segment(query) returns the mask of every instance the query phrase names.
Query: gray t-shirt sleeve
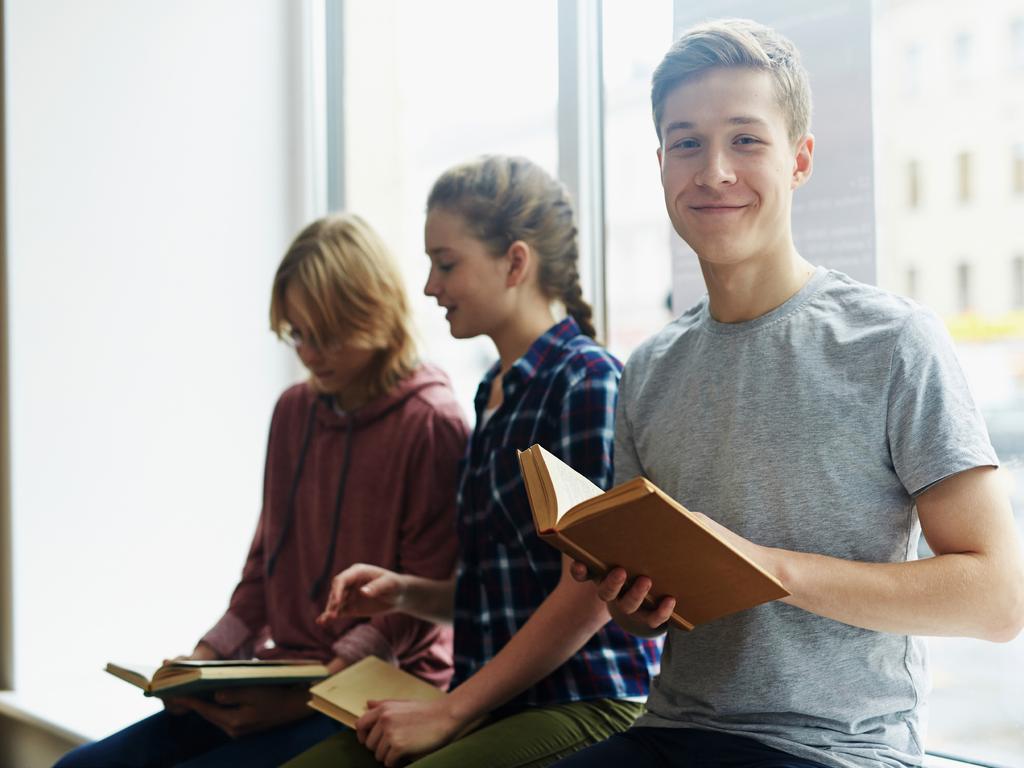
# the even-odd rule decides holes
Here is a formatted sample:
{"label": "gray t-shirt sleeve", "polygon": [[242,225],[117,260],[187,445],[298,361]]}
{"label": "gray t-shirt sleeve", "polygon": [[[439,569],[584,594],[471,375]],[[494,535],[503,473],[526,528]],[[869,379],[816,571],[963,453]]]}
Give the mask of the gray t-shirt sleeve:
{"label": "gray t-shirt sleeve", "polygon": [[619,387],[619,395],[616,407],[614,435],[614,479],[613,484],[617,485],[644,474],[638,455],[634,440],[632,428],[627,411],[627,404],[630,399],[627,388],[627,377],[629,369],[629,364],[623,372]]}
{"label": "gray t-shirt sleeve", "polygon": [[950,339],[940,320],[930,311],[920,309],[908,317],[894,345],[890,376],[886,428],[894,469],[909,494],[916,495],[942,479],[974,467],[999,465],[982,417],[974,401]]}

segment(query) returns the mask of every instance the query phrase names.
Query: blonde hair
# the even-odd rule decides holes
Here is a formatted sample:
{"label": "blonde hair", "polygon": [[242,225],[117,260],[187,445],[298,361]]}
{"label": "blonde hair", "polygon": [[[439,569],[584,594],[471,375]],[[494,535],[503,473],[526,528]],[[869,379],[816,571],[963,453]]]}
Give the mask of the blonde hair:
{"label": "blonde hair", "polygon": [[592,307],[583,300],[578,268],[577,230],[572,203],[565,187],[537,165],[525,158],[492,155],[450,168],[437,179],[428,197],[427,211],[440,208],[462,217],[470,233],[494,255],[503,255],[515,241],[525,242],[536,252],[539,262],[538,281],[545,298],[561,301],[585,334],[593,338],[596,334],[592,319]]}
{"label": "blonde hair", "polygon": [[290,245],[275,274],[270,307],[270,328],[282,338],[291,328],[285,310],[285,293],[291,286],[301,294],[301,306],[290,308],[304,316],[292,320],[300,321],[312,336],[312,343],[321,347],[335,340],[342,340],[358,348],[379,351],[369,369],[368,394],[373,397],[383,394],[413,371],[417,359],[406,294],[398,266],[386,245],[365,220],[355,214],[343,213],[318,219],[301,231]]}
{"label": "blonde hair", "polygon": [[769,73],[774,83],[777,99],[786,117],[789,140],[795,145],[810,130],[811,110],[811,93],[808,75],[792,42],[771,28],[747,19],[725,19],[697,25],[687,30],[670,48],[653,74],[651,94],[654,123],[659,142],[663,140],[661,129],[665,100],[678,85],[693,79],[713,68],[721,67],[746,68]]}

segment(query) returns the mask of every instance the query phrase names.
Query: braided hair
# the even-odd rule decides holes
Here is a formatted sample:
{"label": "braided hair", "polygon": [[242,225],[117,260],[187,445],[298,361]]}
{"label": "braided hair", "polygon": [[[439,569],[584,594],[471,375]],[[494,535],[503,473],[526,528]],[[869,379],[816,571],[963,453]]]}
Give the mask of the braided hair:
{"label": "braided hair", "polygon": [[538,280],[541,290],[548,299],[560,301],[586,335],[596,338],[592,308],[583,298],[580,282],[577,231],[572,203],[565,187],[533,162],[521,157],[491,155],[448,169],[435,183],[428,197],[427,210],[442,209],[461,216],[471,234],[495,255],[505,254],[515,241],[526,242],[537,254],[539,263]]}

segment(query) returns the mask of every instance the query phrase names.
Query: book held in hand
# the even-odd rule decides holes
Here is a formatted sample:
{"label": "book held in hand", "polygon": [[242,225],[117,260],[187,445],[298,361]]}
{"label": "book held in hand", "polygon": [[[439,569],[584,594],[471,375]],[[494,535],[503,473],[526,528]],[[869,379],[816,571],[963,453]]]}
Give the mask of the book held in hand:
{"label": "book held in hand", "polygon": [[631,578],[643,575],[653,580],[651,595],[657,600],[664,596],[676,597],[677,603],[669,622],[685,630],[790,594],[779,581],[723,539],[716,531],[645,478],[637,477],[606,492],[537,444],[518,454],[537,533],[542,539],[574,559],[586,564],[594,577],[600,577],[616,566],[624,568]]}
{"label": "book held in hand", "polygon": [[354,729],[356,721],[367,711],[367,701],[389,699],[427,701],[441,698],[445,695],[443,691],[405,671],[374,656],[369,656],[346,668],[311,688],[309,706]]}
{"label": "book held in hand", "polygon": [[308,684],[324,679],[327,675],[327,667],[314,661],[298,660],[182,660],[168,661],[160,667],[107,663],[105,671],[143,690],[147,696],[163,696],[191,695],[229,687]]}

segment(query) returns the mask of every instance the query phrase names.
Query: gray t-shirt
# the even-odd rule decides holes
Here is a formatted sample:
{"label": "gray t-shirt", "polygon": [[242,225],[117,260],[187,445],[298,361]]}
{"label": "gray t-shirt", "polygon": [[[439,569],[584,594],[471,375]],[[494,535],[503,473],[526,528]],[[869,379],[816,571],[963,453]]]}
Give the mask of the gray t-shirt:
{"label": "gray t-shirt", "polygon": [[[643,474],[690,509],[702,512],[758,544],[865,562],[899,562],[915,558],[920,534],[913,496],[951,474],[998,462],[947,335],[937,317],[914,303],[819,267],[804,288],[780,307],[752,321],[725,325],[710,318],[706,298],[640,347],[630,358],[622,379],[616,425],[616,483]],[[841,768],[920,765],[923,751],[923,708],[929,686],[922,640],[857,628],[775,601],[685,632],[672,628],[641,726],[695,727],[751,737],[794,755]]]}

